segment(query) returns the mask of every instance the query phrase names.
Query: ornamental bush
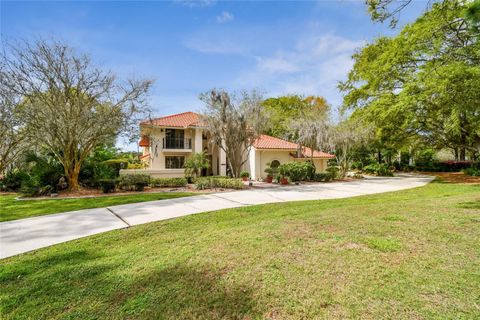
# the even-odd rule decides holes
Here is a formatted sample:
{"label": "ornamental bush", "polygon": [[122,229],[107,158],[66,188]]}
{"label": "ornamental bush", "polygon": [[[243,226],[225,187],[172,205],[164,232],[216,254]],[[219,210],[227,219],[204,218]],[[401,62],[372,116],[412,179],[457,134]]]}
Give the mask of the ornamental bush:
{"label": "ornamental bush", "polygon": [[389,168],[387,164],[370,164],[372,165],[365,166],[363,169],[364,172],[368,174],[371,174],[379,176],[393,176],[393,173]]}
{"label": "ornamental bush", "polygon": [[480,177],[480,168],[472,166],[473,167],[468,168],[463,170],[464,174],[469,176]]}
{"label": "ornamental bush", "polygon": [[280,165],[278,169],[281,177],[284,178],[289,178],[291,181],[296,182],[302,181],[306,179],[309,171],[310,169],[310,164],[306,162],[290,162],[292,163],[287,163]]}
{"label": "ornamental bush", "polygon": [[243,178],[249,178],[250,176],[250,174],[248,172],[244,171],[242,173],[241,171],[240,177]]}
{"label": "ornamental bush", "polygon": [[150,177],[148,175],[144,174],[127,174],[125,175],[121,175],[118,179],[118,183],[119,187],[123,190],[130,191],[143,191],[144,187],[148,185],[150,181]]}
{"label": "ornamental bush", "polygon": [[185,187],[187,184],[187,179],[185,178],[155,178],[150,180],[150,186],[153,187]]}
{"label": "ornamental bush", "polygon": [[339,171],[340,171],[338,167],[334,166],[329,166],[328,168],[327,166],[326,172],[330,174],[332,180],[337,179],[339,176]]}
{"label": "ornamental bush", "polygon": [[107,193],[114,192],[116,187],[116,184],[115,179],[100,179],[98,182],[103,193]]}
{"label": "ornamental bush", "polygon": [[324,172],[326,173],[315,173],[314,176],[313,181],[320,182],[328,182],[332,180],[333,178],[332,174],[328,172]]}
{"label": "ornamental bush", "polygon": [[215,188],[237,189],[241,189],[246,188],[241,179],[234,178],[216,177],[201,177],[196,179],[195,184],[196,188],[200,190]]}

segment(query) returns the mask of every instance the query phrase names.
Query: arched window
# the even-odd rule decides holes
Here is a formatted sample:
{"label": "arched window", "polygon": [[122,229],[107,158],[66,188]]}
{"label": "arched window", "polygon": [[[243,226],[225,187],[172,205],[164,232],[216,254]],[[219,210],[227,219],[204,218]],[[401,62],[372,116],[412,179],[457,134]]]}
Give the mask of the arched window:
{"label": "arched window", "polygon": [[271,168],[278,168],[280,166],[280,162],[277,160],[273,160],[270,165]]}

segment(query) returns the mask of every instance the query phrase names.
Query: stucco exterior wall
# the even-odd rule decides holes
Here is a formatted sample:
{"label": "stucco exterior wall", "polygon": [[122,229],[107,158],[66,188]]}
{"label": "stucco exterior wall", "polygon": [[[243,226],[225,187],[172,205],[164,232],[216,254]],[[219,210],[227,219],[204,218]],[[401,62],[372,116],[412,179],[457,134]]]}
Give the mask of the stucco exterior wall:
{"label": "stucco exterior wall", "polygon": [[287,150],[256,150],[256,155],[258,155],[256,158],[256,179],[260,178],[265,179],[267,175],[264,171],[267,167],[267,163],[271,163],[274,159],[280,162],[280,164],[288,163],[293,161],[293,157],[289,154],[295,151]]}
{"label": "stucco exterior wall", "polygon": [[[313,162],[315,166],[317,174],[318,173],[325,172],[327,165],[328,159],[313,159]],[[294,159],[297,161],[305,161],[309,160],[308,158],[306,159]]]}
{"label": "stucco exterior wall", "polygon": [[185,176],[184,171],[184,169],[167,169],[163,170],[147,169],[124,169],[120,170],[120,175],[133,174],[146,174],[153,178],[172,178],[183,177]]}
{"label": "stucco exterior wall", "polygon": [[[295,159],[290,155],[296,151],[290,150],[257,150],[253,148],[254,152],[250,152],[249,159],[249,163],[253,162],[253,156],[254,158],[254,166],[250,165],[246,170],[250,172],[252,179],[258,180],[259,179],[265,179],[267,175],[264,171],[267,167],[267,163],[270,163],[274,160],[276,160],[283,164],[295,161],[306,161],[310,159]],[[316,173],[325,172],[327,167],[327,163],[328,159],[313,159],[314,164],[316,168]],[[253,169],[255,171],[249,171]]]}

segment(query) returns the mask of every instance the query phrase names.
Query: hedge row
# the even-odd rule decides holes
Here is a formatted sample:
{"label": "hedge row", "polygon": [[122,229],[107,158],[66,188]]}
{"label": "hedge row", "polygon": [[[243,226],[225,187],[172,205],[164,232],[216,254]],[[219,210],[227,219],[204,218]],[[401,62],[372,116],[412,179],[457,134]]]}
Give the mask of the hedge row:
{"label": "hedge row", "polygon": [[187,179],[185,178],[154,178],[150,180],[150,186],[153,187],[185,187],[187,184]]}
{"label": "hedge row", "polygon": [[195,185],[197,189],[201,190],[215,188],[238,189],[243,189],[245,186],[241,179],[234,178],[216,177],[200,177],[195,180]]}

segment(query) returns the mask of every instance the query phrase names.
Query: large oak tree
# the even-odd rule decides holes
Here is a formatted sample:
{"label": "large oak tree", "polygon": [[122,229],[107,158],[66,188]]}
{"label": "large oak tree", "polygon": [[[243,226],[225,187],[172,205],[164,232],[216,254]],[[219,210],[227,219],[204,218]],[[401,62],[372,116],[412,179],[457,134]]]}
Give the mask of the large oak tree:
{"label": "large oak tree", "polygon": [[415,22],[406,26],[399,35],[391,38],[383,37],[368,45],[354,55],[355,64],[347,80],[339,86],[345,93],[344,103],[345,107],[354,111],[353,116],[368,120],[376,126],[377,140],[383,141],[388,145],[400,145],[416,136],[439,148],[448,147],[456,153],[458,159],[464,159],[469,151],[473,159],[478,154],[477,146],[480,140],[480,75],[480,44],[477,31],[470,21],[464,17],[466,6],[454,1],[433,5],[431,10],[423,15]]}
{"label": "large oak tree", "polygon": [[95,147],[112,139],[119,134],[131,131],[137,123],[137,117],[146,110],[146,95],[152,83],[150,80],[120,80],[111,72],[95,65],[88,55],[81,54],[64,42],[39,40],[15,45],[8,45],[2,60],[5,66],[6,81],[9,92],[23,97],[18,112],[23,125],[25,134],[32,143],[54,154],[63,167],[71,190],[78,189],[78,176],[83,162]]}
{"label": "large oak tree", "polygon": [[5,70],[5,66],[2,62],[0,65],[0,175],[10,167],[11,167],[28,146],[22,122],[17,112],[20,96],[11,91],[8,87],[8,78]]}

